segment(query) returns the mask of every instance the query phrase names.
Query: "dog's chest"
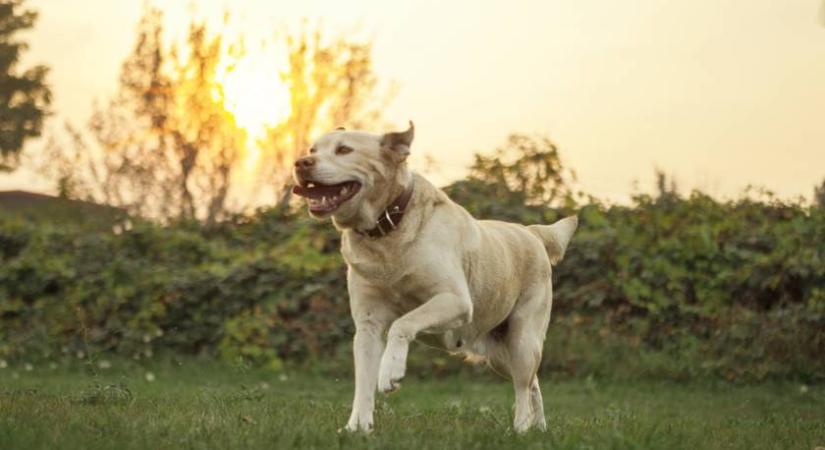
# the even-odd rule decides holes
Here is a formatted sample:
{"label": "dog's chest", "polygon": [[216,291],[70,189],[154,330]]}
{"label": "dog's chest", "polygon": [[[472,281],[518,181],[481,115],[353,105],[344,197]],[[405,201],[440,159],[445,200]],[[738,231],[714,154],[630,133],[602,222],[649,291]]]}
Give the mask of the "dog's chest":
{"label": "dog's chest", "polygon": [[421,265],[421,258],[416,256],[416,252],[420,250],[413,246],[388,250],[346,246],[342,248],[342,253],[350,269],[361,278],[373,286],[387,293],[387,299],[397,304],[401,309],[412,308],[425,301],[435,294],[432,288],[433,283],[429,282],[435,276],[426,265]]}
{"label": "dog's chest", "polygon": [[408,273],[409,264],[406,263],[406,252],[379,251],[374,249],[364,248],[353,248],[352,246],[342,249],[342,253],[350,269],[354,271],[361,277],[373,283],[389,288],[396,284],[405,277]]}

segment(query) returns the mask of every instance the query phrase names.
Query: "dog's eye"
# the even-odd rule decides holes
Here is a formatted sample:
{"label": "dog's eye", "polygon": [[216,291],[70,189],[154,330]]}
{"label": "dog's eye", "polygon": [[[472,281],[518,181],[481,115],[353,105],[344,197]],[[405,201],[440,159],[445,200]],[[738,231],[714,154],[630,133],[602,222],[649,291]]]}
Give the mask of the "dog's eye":
{"label": "dog's eye", "polygon": [[316,151],[317,151],[315,147],[311,147],[309,151],[310,154],[316,153]]}
{"label": "dog's eye", "polygon": [[352,152],[353,150],[352,148],[347,146],[341,145],[336,148],[335,153],[338,155],[344,155]]}

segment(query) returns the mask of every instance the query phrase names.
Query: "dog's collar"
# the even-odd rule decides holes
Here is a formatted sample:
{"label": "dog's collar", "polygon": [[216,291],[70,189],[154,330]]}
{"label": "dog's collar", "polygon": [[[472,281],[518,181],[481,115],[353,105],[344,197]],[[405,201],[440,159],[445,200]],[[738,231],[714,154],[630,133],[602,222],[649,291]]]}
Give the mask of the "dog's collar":
{"label": "dog's collar", "polygon": [[411,182],[405,189],[383,212],[376,221],[375,227],[367,230],[362,230],[354,229],[355,232],[361,235],[372,238],[381,238],[397,228],[400,224],[404,216],[406,208],[413,194],[413,183]]}

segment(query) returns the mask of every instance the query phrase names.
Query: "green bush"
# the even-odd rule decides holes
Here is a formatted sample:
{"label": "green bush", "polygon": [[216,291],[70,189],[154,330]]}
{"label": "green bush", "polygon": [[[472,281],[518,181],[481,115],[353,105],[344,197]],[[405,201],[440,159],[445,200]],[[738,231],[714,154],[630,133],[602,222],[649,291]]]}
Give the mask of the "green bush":
{"label": "green bush", "polygon": [[[825,379],[825,209],[767,198],[719,202],[697,191],[687,198],[665,192],[656,197],[639,195],[630,206],[607,206],[594,202],[579,208],[580,227],[563,262],[554,270],[554,312],[557,324],[564,323],[565,317],[576,316],[588,323],[594,320],[600,323],[598,336],[580,336],[595,333],[588,327],[573,332],[572,340],[585,341],[590,350],[610,348],[603,356],[618,355],[626,362],[651,352],[679,368],[679,373],[711,373],[731,379],[777,376],[797,376],[807,379]],[[572,211],[564,209],[550,210],[537,206],[525,206],[528,199],[516,193],[509,194],[519,205],[496,213],[505,206],[497,198],[478,194],[494,188],[466,189],[478,180],[461,181],[448,189],[453,197],[478,216],[528,223],[551,222]],[[572,371],[581,365],[582,356],[558,347],[551,349],[559,359],[568,361]],[[548,359],[546,365],[558,368],[561,362]],[[597,357],[590,357],[591,363],[600,364]],[[651,364],[636,364],[638,370]],[[590,363],[583,370],[595,370]]]}
{"label": "green bush", "polygon": [[[352,329],[347,302],[344,264],[338,253],[339,237],[331,225],[308,220],[302,211],[270,210],[211,226],[196,223],[156,224],[137,220],[132,226],[91,228],[69,223],[26,222],[0,214],[0,359],[49,358],[108,353],[141,360],[165,353],[198,355],[279,368],[283,364],[323,364],[349,371]],[[685,199],[671,193],[636,197],[630,206],[611,206],[592,201],[576,209],[582,222],[564,261],[555,270],[554,320],[549,333],[545,370],[560,373],[664,376],[668,377],[717,376],[732,379],[792,378],[825,380],[825,210],[767,198],[720,202],[698,192]],[[546,208],[523,193],[475,177],[450,185],[447,192],[477,216],[529,223],[550,223],[575,209]],[[439,373],[445,371],[444,357],[432,361]]]}
{"label": "green bush", "polygon": [[121,233],[94,231],[69,225],[30,224],[0,218],[0,357],[51,356],[62,353],[112,352],[139,359],[161,352],[192,354],[214,354],[233,360],[239,357],[254,363],[277,365],[281,358],[313,357],[336,347],[350,330],[341,262],[333,249],[337,238],[314,222],[284,215],[261,214],[255,222],[228,223],[209,229],[191,223],[164,226],[143,222]]}

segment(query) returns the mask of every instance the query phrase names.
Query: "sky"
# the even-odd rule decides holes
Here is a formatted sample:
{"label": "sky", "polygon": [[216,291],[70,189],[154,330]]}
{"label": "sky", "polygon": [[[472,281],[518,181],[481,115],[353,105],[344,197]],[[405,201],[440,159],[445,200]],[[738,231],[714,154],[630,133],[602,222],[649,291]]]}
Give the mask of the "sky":
{"label": "sky", "polygon": [[[372,39],[375,68],[380,80],[398,85],[397,94],[384,112],[385,120],[402,128],[409,118],[416,122],[413,166],[423,168],[424,154],[438,162],[429,175],[441,184],[462,177],[475,152],[492,150],[514,132],[548,135],[559,146],[564,164],[578,172],[578,188],[603,199],[625,202],[633,192],[651,190],[656,167],[674,176],[684,191],[697,188],[721,198],[736,198],[748,184],[764,187],[785,198],[812,195],[813,186],[825,179],[825,33],[821,0],[640,0],[632,2],[609,0],[490,1],[486,0],[420,1],[259,0],[209,1],[170,0],[153,2],[164,10],[172,38],[182,36],[191,12],[219,23],[225,9],[231,11],[233,28],[244,31],[249,42],[273,37],[306,19],[317,21],[332,32]],[[31,47],[23,63],[44,63],[52,67],[51,80],[55,97],[52,127],[67,119],[76,124],[86,123],[94,99],[105,99],[114,91],[120,65],[131,50],[143,2],[136,0],[29,0],[27,4],[41,12],[40,20],[27,37]],[[52,192],[52,186],[24,168],[13,175],[0,175],[0,190],[17,189]],[[36,155],[43,143],[31,142],[25,152]]]}

